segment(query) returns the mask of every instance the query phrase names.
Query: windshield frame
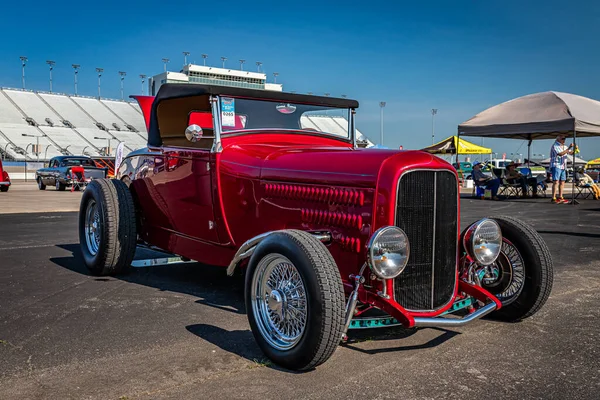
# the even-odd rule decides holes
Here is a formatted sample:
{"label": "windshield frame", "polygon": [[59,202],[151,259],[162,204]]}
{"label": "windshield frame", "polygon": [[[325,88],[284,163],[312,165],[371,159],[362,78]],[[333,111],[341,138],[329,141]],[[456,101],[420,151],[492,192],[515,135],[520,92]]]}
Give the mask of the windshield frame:
{"label": "windshield frame", "polygon": [[[357,146],[356,141],[355,116],[357,111],[353,108],[347,107],[327,107],[333,109],[348,110],[348,137],[343,137],[330,133],[319,131],[304,130],[300,128],[296,129],[276,128],[259,128],[226,130],[225,137],[233,137],[248,134],[283,132],[287,132],[312,136],[323,136],[332,139],[352,144],[354,150]],[[211,151],[217,153],[222,151],[222,138],[224,133],[222,122],[221,97],[229,98],[260,101],[277,103],[282,101],[267,99],[259,99],[241,96],[219,95],[209,97],[213,116],[214,140],[214,144]],[[320,106],[320,104],[308,102],[293,102],[293,104],[298,104]]]}

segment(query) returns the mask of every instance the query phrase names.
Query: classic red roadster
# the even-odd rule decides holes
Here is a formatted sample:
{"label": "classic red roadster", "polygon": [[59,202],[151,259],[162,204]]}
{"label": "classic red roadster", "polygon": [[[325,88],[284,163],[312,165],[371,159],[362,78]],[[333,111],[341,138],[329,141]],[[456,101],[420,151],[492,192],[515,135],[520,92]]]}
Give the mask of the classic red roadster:
{"label": "classic red roadster", "polygon": [[511,322],[534,315],[543,305],[551,292],[553,276],[552,261],[545,241],[528,225],[509,217],[489,217],[473,223],[461,233],[459,226],[459,195],[456,170],[448,163],[425,152],[357,148],[354,112],[359,105],[355,100],[216,86],[164,84],[156,97],[138,97],[148,125],[148,147],[126,155],[113,180],[93,180],[83,194],[79,218],[80,244],[87,268],[94,274],[109,275],[125,272],[130,266],[137,244],[150,245],[189,259],[226,268],[228,273],[245,272],[245,302],[250,327],[261,349],[271,360],[288,369],[308,370],[328,360],[349,329],[399,325],[406,327],[457,327],[487,315]]}

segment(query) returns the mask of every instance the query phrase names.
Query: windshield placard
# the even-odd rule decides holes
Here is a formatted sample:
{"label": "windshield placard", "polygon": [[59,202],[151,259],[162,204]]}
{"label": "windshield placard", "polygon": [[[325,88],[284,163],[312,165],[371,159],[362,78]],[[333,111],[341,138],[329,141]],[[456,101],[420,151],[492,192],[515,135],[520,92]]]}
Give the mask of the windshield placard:
{"label": "windshield placard", "polygon": [[221,98],[221,122],[222,126],[235,127],[235,99],[231,98]]}

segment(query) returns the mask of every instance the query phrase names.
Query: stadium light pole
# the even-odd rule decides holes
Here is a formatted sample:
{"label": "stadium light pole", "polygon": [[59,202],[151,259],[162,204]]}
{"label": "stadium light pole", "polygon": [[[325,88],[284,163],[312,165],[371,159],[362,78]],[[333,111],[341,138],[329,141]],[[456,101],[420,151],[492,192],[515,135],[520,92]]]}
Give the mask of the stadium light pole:
{"label": "stadium light pole", "polygon": [[227,59],[227,57],[222,57],[224,56],[220,57],[222,62],[222,68],[225,68],[225,62]]}
{"label": "stadium light pole", "polygon": [[74,87],[75,95],[79,94],[78,93],[78,84],[77,80],[78,76],[78,71],[80,67],[80,65],[78,64],[72,64],[72,66],[74,70]]}
{"label": "stadium light pole", "polygon": [[256,62],[257,68],[257,72],[261,72],[261,67],[263,63],[259,61]]}
{"label": "stadium light pole", "polygon": [[141,79],[142,96],[143,94],[144,96],[144,88],[145,78],[148,76],[144,74],[140,74],[139,76]]}
{"label": "stadium light pole", "polygon": [[52,74],[53,68],[55,64],[55,61],[51,60],[47,60],[46,63],[47,64],[49,65],[49,80],[50,92],[51,94],[53,90],[52,85]]}
{"label": "stadium light pole", "polygon": [[243,59],[238,60],[240,61],[240,70],[243,71],[243,64],[247,61]]}
{"label": "stadium light pole", "polygon": [[20,56],[20,58],[22,65],[22,88],[24,91],[25,87],[25,67],[28,60],[28,58],[24,56]]}
{"label": "stadium light pole", "polygon": [[98,99],[102,98],[101,97],[101,77],[104,70],[103,68],[97,68],[95,69],[98,75]]}
{"label": "stadium light pole", "polygon": [[431,109],[432,119],[432,144],[434,144],[435,140],[435,116],[437,113],[438,109]]}
{"label": "stadium light pole", "polygon": [[190,54],[190,52],[183,51],[185,52],[183,52],[184,58],[184,66],[187,65],[187,56],[191,55]]}
{"label": "stadium light pole", "polygon": [[343,98],[347,98],[347,95],[345,94],[341,94],[342,99]]}
{"label": "stadium light pole", "polygon": [[206,60],[208,57],[208,55],[207,54],[203,54],[201,55],[203,59],[203,65],[206,66]]}
{"label": "stadium light pole", "polygon": [[123,89],[124,83],[124,77],[126,76],[126,72],[122,71],[119,71],[118,73],[120,76],[120,87],[121,99],[123,102],[124,98],[123,91],[125,90]]}
{"label": "stadium light pole", "polygon": [[278,72],[274,72],[273,74],[274,78],[274,82],[276,85],[277,81],[277,77],[279,74]]}
{"label": "stadium light pole", "polygon": [[107,140],[108,142],[108,146],[105,151],[105,155],[108,156],[110,156],[110,150],[111,142],[111,138],[95,137],[94,138],[94,139],[99,140]]}
{"label": "stadium light pole", "polygon": [[380,145],[383,146],[384,142],[384,109],[386,105],[386,102],[383,102],[383,101],[379,103],[380,107]]}
{"label": "stadium light pole", "polygon": [[39,139],[40,137],[44,137],[48,136],[44,134],[42,135],[36,135],[26,134],[22,134],[22,136],[27,137],[32,137],[36,138],[36,153],[38,163],[39,161]]}
{"label": "stadium light pole", "polygon": [[164,63],[164,72],[167,72],[167,64],[170,60],[167,58],[162,58],[162,62]]}

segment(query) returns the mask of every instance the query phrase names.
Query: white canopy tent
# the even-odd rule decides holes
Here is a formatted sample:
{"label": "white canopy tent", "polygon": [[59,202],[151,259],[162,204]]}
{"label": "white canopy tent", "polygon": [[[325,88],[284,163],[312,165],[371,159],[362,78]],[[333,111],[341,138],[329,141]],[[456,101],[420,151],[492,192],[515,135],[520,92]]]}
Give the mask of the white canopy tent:
{"label": "white canopy tent", "polygon": [[[476,115],[458,126],[458,136],[471,136],[528,140],[528,160],[530,160],[531,146],[532,140],[545,139],[552,139],[561,133],[573,137],[574,144],[577,137],[600,136],[600,102],[595,100],[572,94],[550,91],[520,97],[500,104],[490,108]],[[577,202],[573,198],[573,203]]]}

